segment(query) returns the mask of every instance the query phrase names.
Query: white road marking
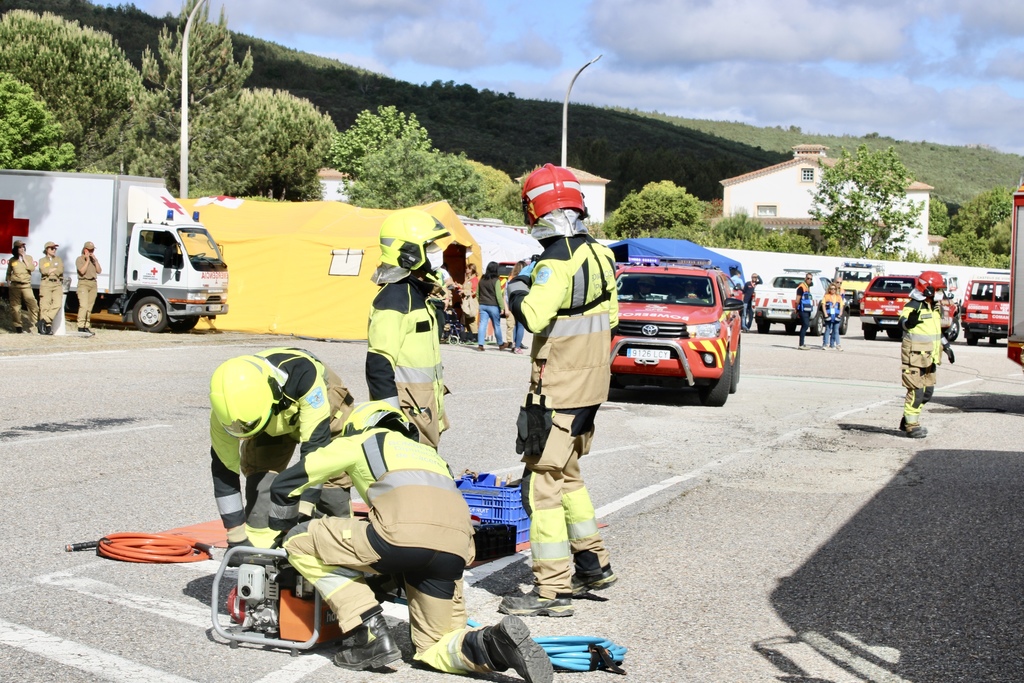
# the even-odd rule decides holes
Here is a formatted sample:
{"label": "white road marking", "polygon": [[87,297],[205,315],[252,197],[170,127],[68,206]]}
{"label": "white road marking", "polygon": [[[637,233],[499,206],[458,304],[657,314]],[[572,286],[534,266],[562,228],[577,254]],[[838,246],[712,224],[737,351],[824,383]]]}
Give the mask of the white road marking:
{"label": "white road marking", "polygon": [[331,659],[324,655],[316,653],[308,653],[292,659],[289,664],[258,679],[253,683],[293,683],[302,679],[307,675],[331,663]]}
{"label": "white road marking", "polygon": [[94,355],[117,354],[127,353],[128,349],[112,349],[110,350],[84,351],[66,352],[60,352],[44,354],[11,356],[6,356],[0,357],[0,363],[7,362],[16,362],[31,361],[41,359]]}
{"label": "white road marking", "polygon": [[0,620],[0,643],[44,657],[67,667],[86,672],[101,679],[118,683],[135,683],[139,681],[154,683],[192,683],[190,680],[130,661],[121,657],[46,633],[5,621]]}
{"label": "white road marking", "polygon": [[832,420],[837,420],[852,414],[868,410],[872,408],[894,403],[895,399],[890,399],[876,402],[863,406],[838,413],[829,417]]}
{"label": "white road marking", "polygon": [[59,440],[87,437],[92,438],[109,434],[143,431],[164,428],[171,428],[171,425],[161,424],[143,426],[105,429],[82,429],[72,432],[63,433],[47,437],[0,439],[0,443],[7,445],[12,444],[31,444]]}
{"label": "white road marking", "polygon": [[[118,586],[88,578],[74,577],[60,572],[42,577],[36,577],[33,581],[45,585],[59,587],[94,598],[204,629],[212,627],[210,607],[156,598],[151,596],[128,593]],[[228,617],[221,615],[223,625],[229,625]]]}

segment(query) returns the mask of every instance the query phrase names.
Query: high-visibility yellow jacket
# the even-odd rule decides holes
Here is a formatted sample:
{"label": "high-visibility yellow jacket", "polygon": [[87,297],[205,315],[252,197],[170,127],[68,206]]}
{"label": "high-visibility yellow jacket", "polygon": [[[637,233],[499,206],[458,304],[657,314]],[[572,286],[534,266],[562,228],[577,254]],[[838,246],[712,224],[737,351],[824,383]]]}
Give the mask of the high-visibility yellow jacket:
{"label": "high-visibility yellow jacket", "polygon": [[440,354],[437,315],[435,308],[427,299],[433,285],[410,276],[398,282],[384,285],[372,302],[368,327],[368,348],[365,371],[370,400],[383,400],[402,410],[408,419],[419,428],[421,441],[437,447],[441,434],[448,426],[444,408],[444,387]]}
{"label": "high-visibility yellow jacket", "polygon": [[[942,348],[941,312],[933,307],[931,303],[911,298],[900,312],[900,324],[904,331],[901,346],[901,361],[903,365],[912,367],[925,368],[941,364]],[[910,315],[915,311],[919,312],[918,323],[912,327],[908,327]]]}
{"label": "high-visibility yellow jacket", "polygon": [[600,404],[607,399],[610,379],[610,330],[619,323],[613,253],[586,234],[556,240],[546,247],[530,276],[532,285],[525,297],[516,296],[510,305],[516,318],[534,334],[531,352],[532,362],[531,393],[543,393],[550,408],[576,408]]}
{"label": "high-visibility yellow jacket", "polygon": [[459,555],[468,562],[472,558],[473,531],[469,508],[458,490],[448,465],[433,448],[387,428],[374,428],[356,435],[339,437],[327,446],[315,451],[277,476],[271,488],[270,528],[277,530],[288,530],[297,522],[299,496],[308,488],[345,472],[350,476],[354,486],[369,507],[369,521],[383,540],[395,546],[425,548]]}

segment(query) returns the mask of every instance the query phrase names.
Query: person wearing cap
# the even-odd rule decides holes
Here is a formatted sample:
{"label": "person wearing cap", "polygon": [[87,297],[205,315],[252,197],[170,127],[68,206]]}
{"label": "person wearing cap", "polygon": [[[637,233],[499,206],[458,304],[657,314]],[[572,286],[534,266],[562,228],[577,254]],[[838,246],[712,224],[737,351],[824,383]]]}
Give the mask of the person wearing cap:
{"label": "person wearing cap", "polygon": [[9,286],[9,300],[12,312],[15,333],[24,333],[23,324],[22,307],[24,307],[30,321],[29,330],[38,325],[38,306],[31,285],[31,272],[36,268],[36,264],[32,257],[25,253],[25,242],[21,240],[14,240],[12,247],[12,256],[8,263],[5,279]]}
{"label": "person wearing cap", "polygon": [[76,260],[76,267],[78,274],[78,285],[77,294],[79,302],[78,321],[78,331],[89,336],[95,335],[91,329],[91,313],[97,297],[97,277],[102,271],[101,265],[95,255],[95,244],[91,241],[86,241],[81,254]]}
{"label": "person wearing cap", "polygon": [[57,254],[57,249],[59,245],[52,241],[48,241],[45,245],[43,258],[39,261],[40,283],[40,310],[38,328],[40,334],[53,335],[52,324],[63,303],[63,287],[64,265],[62,260]]}

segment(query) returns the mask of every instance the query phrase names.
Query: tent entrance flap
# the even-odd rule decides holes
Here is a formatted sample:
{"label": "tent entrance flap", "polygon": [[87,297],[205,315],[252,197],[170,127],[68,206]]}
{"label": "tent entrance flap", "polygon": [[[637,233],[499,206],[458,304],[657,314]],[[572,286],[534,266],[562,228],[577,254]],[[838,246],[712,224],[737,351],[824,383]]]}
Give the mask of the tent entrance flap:
{"label": "tent entrance flap", "polygon": [[363,258],[364,251],[357,249],[336,249],[331,251],[332,257],[328,274],[332,276],[358,276]]}

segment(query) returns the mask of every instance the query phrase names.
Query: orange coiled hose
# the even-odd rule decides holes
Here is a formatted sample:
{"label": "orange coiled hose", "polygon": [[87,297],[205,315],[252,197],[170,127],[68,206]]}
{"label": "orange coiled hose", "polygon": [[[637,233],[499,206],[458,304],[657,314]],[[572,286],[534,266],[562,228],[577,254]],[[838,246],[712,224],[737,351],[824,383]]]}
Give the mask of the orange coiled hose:
{"label": "orange coiled hose", "polygon": [[121,561],[144,563],[178,563],[202,561],[212,559],[211,547],[188,537],[169,534],[149,534],[129,532],[110,534],[100,539],[97,548],[98,555]]}

